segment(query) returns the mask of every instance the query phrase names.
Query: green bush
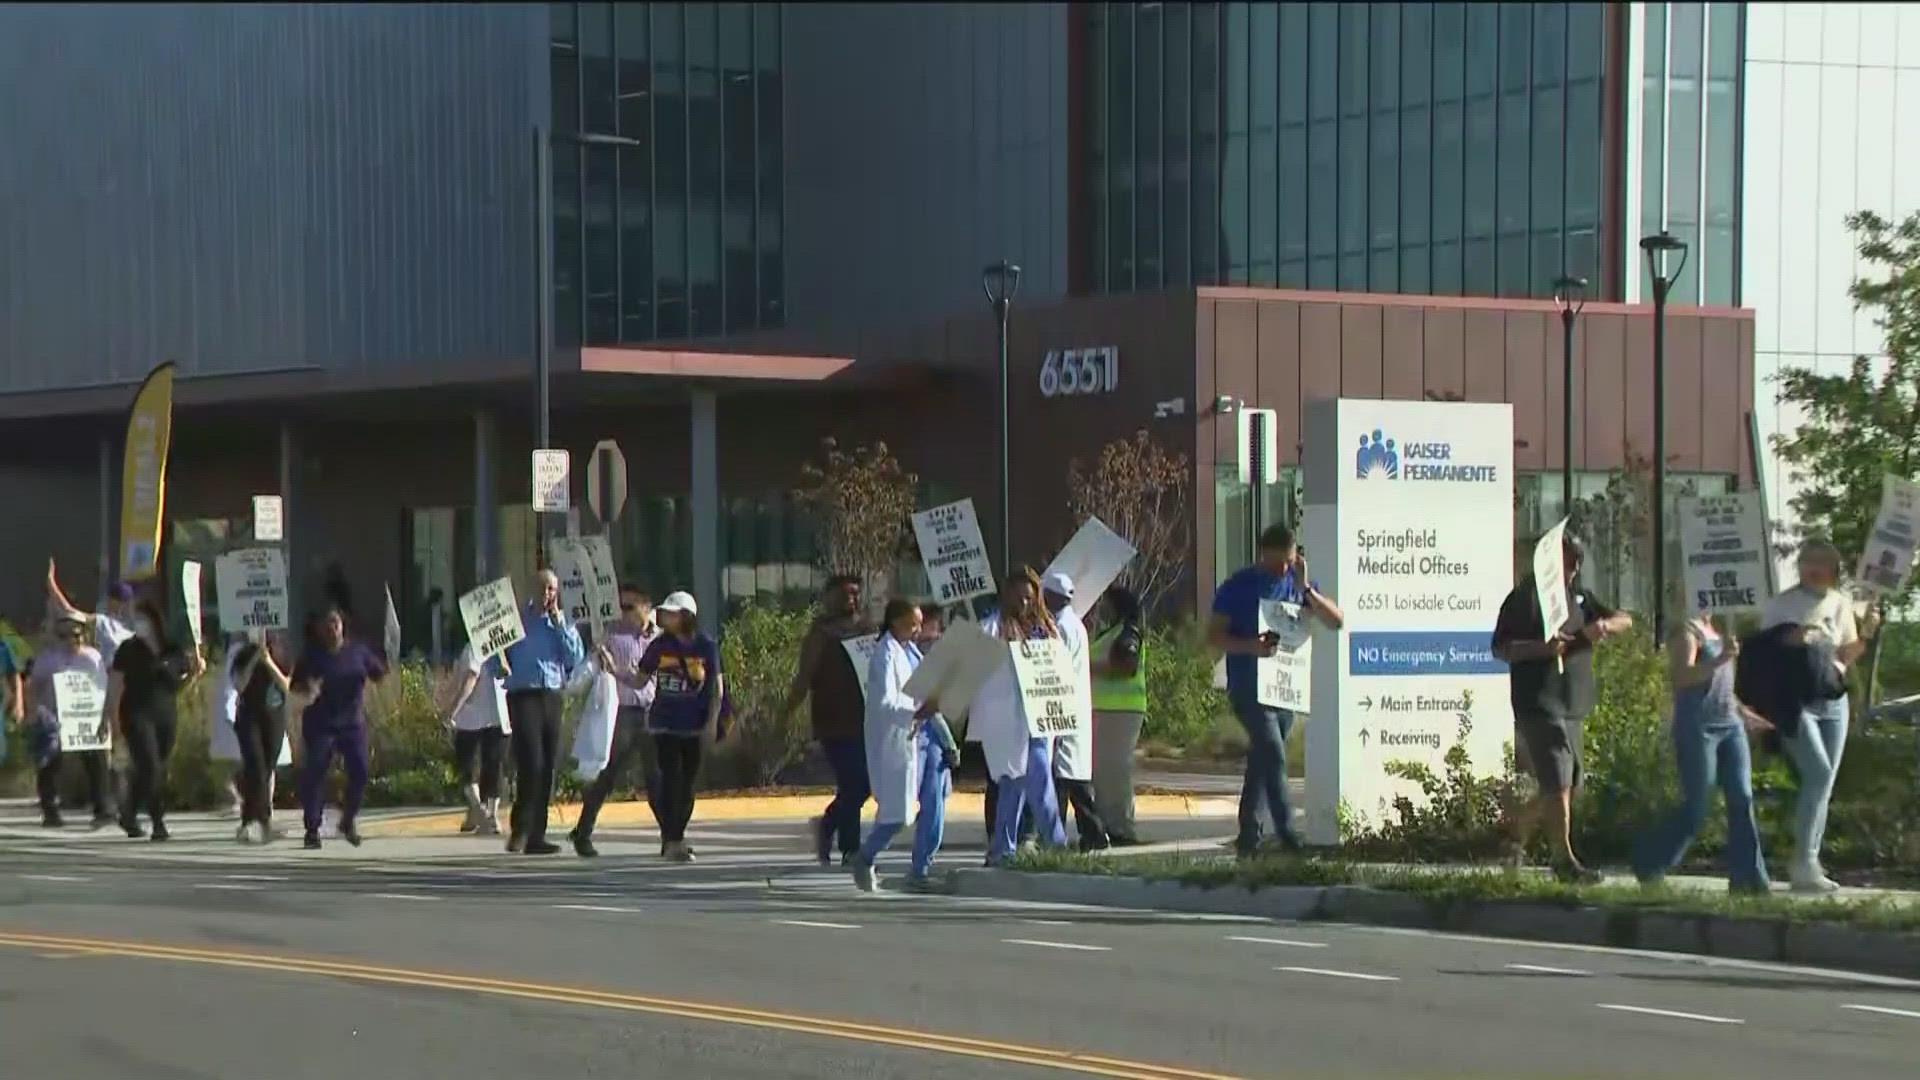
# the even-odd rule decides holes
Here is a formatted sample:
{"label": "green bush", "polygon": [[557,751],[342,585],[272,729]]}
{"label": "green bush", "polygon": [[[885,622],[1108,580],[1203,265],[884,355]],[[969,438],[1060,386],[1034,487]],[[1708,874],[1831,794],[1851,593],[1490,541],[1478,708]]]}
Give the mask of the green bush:
{"label": "green bush", "polygon": [[1213,687],[1212,674],[1215,660],[1198,627],[1188,622],[1148,629],[1145,646],[1149,709],[1143,725],[1142,742],[1182,748],[1200,748],[1214,740],[1220,717],[1230,712],[1225,693]]}
{"label": "green bush", "polygon": [[791,720],[782,719],[780,711],[797,665],[800,646],[812,619],[807,610],[791,610],[749,601],[727,622],[722,641],[722,659],[734,711],[730,736],[717,747],[713,766],[707,770],[707,783],[725,787],[769,785],[806,756],[811,742],[811,725],[799,711]]}

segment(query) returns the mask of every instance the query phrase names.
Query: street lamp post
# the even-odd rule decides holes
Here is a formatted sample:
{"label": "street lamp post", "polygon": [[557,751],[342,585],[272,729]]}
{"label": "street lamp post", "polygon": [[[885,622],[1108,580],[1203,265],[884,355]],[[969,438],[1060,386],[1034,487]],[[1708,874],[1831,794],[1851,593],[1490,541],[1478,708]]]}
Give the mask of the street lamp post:
{"label": "street lamp post", "polygon": [[1666,597],[1665,534],[1666,515],[1665,382],[1665,309],[1671,289],[1685,265],[1688,250],[1685,242],[1664,231],[1641,239],[1640,245],[1645,255],[1653,293],[1654,432],[1652,494],[1652,517],[1654,634],[1656,642],[1664,641]]}
{"label": "street lamp post", "polygon": [[1020,266],[1003,261],[982,269],[983,289],[997,317],[999,356],[999,522],[1002,583],[1010,579],[1012,573],[1010,538],[1010,448],[1008,340],[1010,307],[1017,292],[1021,273]]}
{"label": "street lamp post", "polygon": [[1573,468],[1574,390],[1574,338],[1575,323],[1586,302],[1587,279],[1578,277],[1561,277],[1554,282],[1554,296],[1559,306],[1563,332],[1563,434],[1562,457],[1562,516],[1570,514],[1574,498]]}

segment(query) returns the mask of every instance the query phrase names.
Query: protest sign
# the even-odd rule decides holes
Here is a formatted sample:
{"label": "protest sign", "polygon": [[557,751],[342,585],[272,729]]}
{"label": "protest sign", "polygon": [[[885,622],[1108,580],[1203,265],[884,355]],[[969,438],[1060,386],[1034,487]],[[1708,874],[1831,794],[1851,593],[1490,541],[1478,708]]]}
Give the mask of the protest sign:
{"label": "protest sign", "polygon": [[864,697],[868,692],[868,679],[872,657],[879,647],[879,636],[875,633],[843,640],[841,644],[859,680]]}
{"label": "protest sign", "polygon": [[964,500],[912,514],[912,523],[931,589],[940,604],[945,605],[995,593],[995,585],[990,563],[971,499]]}
{"label": "protest sign", "polygon": [[1855,577],[1863,588],[1871,593],[1896,592],[1903,587],[1914,564],[1917,542],[1920,537],[1920,484],[1887,474],[1883,479],[1883,494],[1878,515],[1863,550]]}
{"label": "protest sign", "polygon": [[586,574],[589,584],[588,594],[594,609],[593,624],[596,640],[604,640],[606,627],[619,618],[619,578],[611,544],[607,536],[586,536],[578,541],[584,554]]}
{"label": "protest sign", "polygon": [[230,633],[288,628],[289,620],[286,568],[282,552],[276,548],[248,548],[225,553],[215,561],[221,629]]}
{"label": "protest sign", "polygon": [[918,703],[934,700],[943,714],[950,722],[959,723],[964,719],[978,690],[1007,658],[1007,643],[981,630],[976,623],[954,622],[932,648],[904,686],[905,692]]}
{"label": "protest sign", "polygon": [[1300,605],[1274,600],[1264,600],[1259,607],[1258,630],[1261,635],[1273,634],[1278,641],[1274,656],[1257,659],[1256,666],[1258,680],[1257,699],[1260,704],[1304,714],[1309,711],[1311,699],[1312,650],[1311,625]]}
{"label": "protest sign", "polygon": [[1096,517],[1090,517],[1047,567],[1046,574],[1063,573],[1074,583],[1073,603],[1075,610],[1086,617],[1095,614],[1101,596],[1137,553],[1132,544],[1109,528]]}
{"label": "protest sign", "polygon": [[1757,491],[1713,496],[1683,497],[1676,503],[1683,558],[1683,577],[1690,610],[1697,614],[1730,615],[1757,610],[1768,596],[1767,575],[1768,558],[1762,510]]}
{"label": "protest sign", "polygon": [[1043,638],[1011,642],[1012,662],[1028,723],[1029,735],[1035,739],[1084,734],[1090,730],[1089,698],[1081,684],[1081,665],[1074,660],[1064,643],[1059,638]]}
{"label": "protest sign", "polygon": [[203,645],[203,626],[202,563],[189,560],[182,563],[181,577],[183,606],[192,642],[197,650]]}
{"label": "protest sign", "polygon": [[510,578],[502,578],[481,586],[461,596],[459,600],[460,611],[471,645],[482,660],[494,657],[525,638],[525,632]]}
{"label": "protest sign", "polygon": [[111,726],[105,716],[106,684],[95,673],[87,671],[63,671],[52,676],[61,748],[62,752],[104,750],[111,748]]}

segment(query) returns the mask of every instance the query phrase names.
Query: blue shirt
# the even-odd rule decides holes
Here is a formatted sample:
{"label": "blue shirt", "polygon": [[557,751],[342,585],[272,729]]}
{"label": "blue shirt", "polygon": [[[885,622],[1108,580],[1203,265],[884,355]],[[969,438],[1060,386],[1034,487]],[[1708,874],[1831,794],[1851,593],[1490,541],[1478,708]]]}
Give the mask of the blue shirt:
{"label": "blue shirt", "polygon": [[336,652],[315,646],[302,654],[289,681],[296,687],[318,686],[317,697],[303,711],[303,724],[310,728],[349,727],[363,722],[363,703],[367,681],[382,679],[386,673],[386,665],[375,652],[359,642],[348,640]]}
{"label": "blue shirt", "polygon": [[716,681],[721,673],[721,659],[717,644],[703,632],[688,642],[670,634],[661,634],[649,645],[639,664],[640,673],[652,676],[655,694],[649,717],[649,730],[677,734],[697,734],[705,727]]}
{"label": "blue shirt", "polygon": [[[1306,591],[1295,579],[1292,569],[1276,575],[1262,564],[1256,563],[1237,571],[1218,587],[1211,611],[1226,617],[1228,634],[1235,639],[1249,639],[1257,636],[1259,629],[1259,611],[1262,601],[1275,600],[1303,605],[1307,603]],[[1253,703],[1258,697],[1257,657],[1244,654],[1229,654],[1226,658],[1229,700],[1237,704]],[[1318,590],[1317,582],[1310,582],[1308,587]]]}
{"label": "blue shirt", "polygon": [[527,636],[504,652],[511,670],[505,682],[507,691],[551,690],[556,691],[564,688],[571,673],[584,661],[585,651],[578,630],[563,618],[552,618],[536,605],[530,603],[523,612],[523,627]]}

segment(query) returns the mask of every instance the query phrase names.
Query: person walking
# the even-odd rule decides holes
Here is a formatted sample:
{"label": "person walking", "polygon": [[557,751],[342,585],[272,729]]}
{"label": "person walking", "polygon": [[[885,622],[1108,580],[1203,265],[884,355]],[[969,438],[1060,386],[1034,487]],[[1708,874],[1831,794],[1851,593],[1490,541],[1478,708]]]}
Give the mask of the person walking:
{"label": "person walking", "polygon": [[1549,636],[1545,631],[1535,578],[1528,572],[1506,597],[1498,614],[1492,640],[1492,654],[1509,665],[1510,695],[1515,722],[1515,755],[1537,783],[1537,798],[1514,815],[1508,861],[1518,867],[1534,830],[1543,819],[1550,825],[1556,877],[1574,884],[1594,884],[1603,877],[1580,862],[1571,845],[1572,798],[1585,779],[1582,749],[1584,721],[1596,702],[1593,650],[1600,641],[1630,629],[1633,617],[1608,607],[1577,579],[1584,561],[1584,544],[1568,532],[1563,537],[1564,588],[1567,593],[1568,619]]}
{"label": "person walking", "polygon": [[844,641],[874,632],[860,616],[862,595],[860,578],[842,573],[831,578],[822,594],[819,611],[802,642],[798,666],[782,708],[781,721],[787,724],[802,702],[811,699],[812,734],[826,758],[835,778],[835,794],[822,815],[809,822],[816,857],[821,866],[830,866],[836,841],[844,865],[850,865],[860,846],[860,817],[871,792],[864,731],[865,700],[853,662],[843,646]]}
{"label": "person walking", "polygon": [[[979,688],[972,705],[970,727],[976,728],[998,793],[993,830],[990,834],[987,865],[1001,865],[1019,845],[1022,814],[1031,808],[1036,837],[1050,846],[1064,846],[1066,839],[1053,778],[1051,738],[1032,736],[1009,649],[1008,657]],[[981,622],[982,631],[1005,642],[1058,638],[1061,633],[1041,601],[1042,587],[1037,575],[1030,569],[1010,579],[1002,588],[999,609]]]}
{"label": "person walking", "polygon": [[652,598],[636,585],[629,584],[620,586],[620,617],[608,630],[606,644],[611,673],[619,684],[619,703],[607,763],[586,790],[578,824],[568,835],[577,855],[588,859],[599,855],[591,839],[601,809],[619,781],[628,774],[632,758],[637,754],[651,777],[651,743],[647,731],[648,711],[657,692],[651,681],[640,674],[640,662],[661,630],[654,624]]}
{"label": "person walking", "polygon": [[92,613],[83,612],[72,604],[58,583],[56,563],[49,558],[46,585],[49,601],[56,615],[78,615],[94,634],[94,644],[110,671],[118,647],[134,635],[133,623],[135,615],[136,590],[129,582],[115,582],[107,588],[105,599],[98,610]]}
{"label": "person walking", "polygon": [[500,655],[481,661],[471,641],[463,649],[458,659],[460,677],[443,717],[443,725],[453,733],[453,750],[457,773],[469,812],[459,832],[492,836],[499,835],[499,789],[512,726],[508,714],[505,659]]}
{"label": "person walking", "polygon": [[853,863],[855,885],[864,892],[878,892],[876,860],[887,849],[907,822],[910,798],[917,797],[918,809],[908,883],[909,891],[925,891],[929,883],[928,873],[943,836],[945,800],[951,788],[951,763],[958,757],[949,732],[943,740],[938,733],[946,727],[933,706],[919,707],[903,688],[923,658],[918,644],[923,618],[919,605],[896,597],[884,609],[884,629],[869,662],[866,720],[867,759],[877,807],[875,821]]}
{"label": "person walking", "polygon": [[1721,634],[1706,615],[1697,615],[1682,625],[1669,642],[1668,653],[1674,708],[1671,730],[1682,789],[1682,803],[1637,842],[1632,856],[1635,874],[1644,884],[1657,884],[1682,858],[1706,818],[1716,780],[1724,794],[1728,821],[1726,856],[1731,892],[1765,894],[1770,886],[1754,813],[1748,733],[1770,729],[1770,724],[1736,698],[1734,683],[1740,644],[1737,638]]}
{"label": "person walking", "polygon": [[263,631],[258,641],[242,638],[228,656],[228,674],[234,689],[233,732],[240,761],[241,822],[235,837],[241,842],[267,843],[277,839],[272,822],[275,775],[286,741],[286,713],[292,690],[292,680],[275,656],[273,638]]}
{"label": "person walking", "polygon": [[356,825],[368,781],[368,735],[364,707],[366,685],[385,679],[387,662],[372,649],[347,635],[346,613],[330,605],[309,621],[308,640],[289,681],[295,697],[303,705],[301,731],[304,757],[301,778],[306,850],[319,850],[326,781],[335,753],[341,756],[347,783],[340,816],[339,835],[355,848],[363,842]]}
{"label": "person walking", "polygon": [[121,644],[109,666],[110,676],[106,715],[118,718],[120,732],[132,761],[128,794],[118,820],[129,839],[147,837],[138,820],[141,810],[147,812],[153,842],[163,842],[171,838],[165,823],[165,778],[177,731],[177,697],[182,688],[205,672],[205,663],[197,649],[189,650],[168,639],[162,615],[152,601],[143,599],[135,606],[134,635]]}
{"label": "person walking", "polygon": [[1344,624],[1344,614],[1333,598],[1323,593],[1309,575],[1306,559],[1290,527],[1278,525],[1267,528],[1258,539],[1256,562],[1234,573],[1216,589],[1208,632],[1208,646],[1226,656],[1229,703],[1249,738],[1235,849],[1243,858],[1256,854],[1262,842],[1260,813],[1263,805],[1272,821],[1276,839],[1285,849],[1296,850],[1301,845],[1293,828],[1287,785],[1286,742],[1294,721],[1294,713],[1259,702],[1258,660],[1273,656],[1277,648],[1273,639],[1260,633],[1261,605],[1274,600],[1299,606],[1302,616],[1311,615],[1335,631]]}
{"label": "person walking", "polygon": [[[85,644],[89,616],[70,609],[54,615],[50,631],[52,643],[33,657],[28,667],[24,698],[26,744],[36,768],[36,784],[44,828],[61,828],[64,823],[59,806],[61,768],[64,757],[55,677],[66,672],[83,672],[92,678],[104,696],[109,678],[98,650]],[[74,751],[86,771],[95,831],[114,821],[106,750]],[[111,725],[111,713],[102,713],[102,726]]]}
{"label": "person walking", "polygon": [[1835,697],[1809,702],[1803,709],[1797,731],[1783,731],[1782,743],[1798,774],[1799,790],[1795,811],[1794,841],[1790,881],[1795,892],[1828,894],[1840,888],[1822,869],[1821,855],[1830,801],[1849,730],[1850,698],[1844,691],[1845,676],[1879,628],[1878,611],[1869,611],[1863,626],[1856,618],[1851,600],[1840,587],[1842,564],[1839,550],[1826,539],[1814,538],[1804,543],[1797,556],[1798,582],[1774,597],[1763,607],[1762,631],[1781,626],[1799,627],[1791,636],[1795,645],[1816,644],[1831,647],[1841,692]]}
{"label": "person walking", "polygon": [[1140,843],[1135,819],[1134,756],[1147,711],[1148,699],[1145,665],[1145,641],[1139,600],[1129,589],[1113,585],[1104,596],[1105,624],[1090,644],[1093,706],[1093,775],[1094,801],[1099,810],[1112,846],[1133,846]]}
{"label": "person walking", "polygon": [[[1092,732],[1084,733],[1065,734],[1055,737],[1053,760],[1059,806],[1071,807],[1082,851],[1103,850],[1110,846],[1092,787],[1093,765]],[[1043,579],[1044,604],[1057,626],[1069,660],[1079,671],[1079,705],[1090,726],[1092,713],[1091,674],[1088,631],[1073,604],[1074,583],[1069,575],[1055,571]]]}
{"label": "person walking", "polygon": [[507,851],[532,855],[554,854],[559,848],[545,839],[563,716],[563,691],[575,669],[585,661],[585,651],[578,630],[567,621],[561,605],[558,577],[550,570],[541,570],[536,581],[537,594],[521,614],[525,638],[505,650],[507,705],[512,733],[510,742],[516,765],[516,786]]}
{"label": "person walking", "polygon": [[649,645],[638,665],[642,688],[650,684],[655,693],[648,717],[648,727],[654,746],[655,771],[648,783],[649,802],[661,834],[663,857],[676,862],[693,862],[696,854],[686,840],[686,831],[694,811],[703,743],[719,737],[719,723],[726,700],[724,675],[718,644],[700,629],[697,604],[689,593],[677,591],[668,595],[657,607],[662,631]]}

